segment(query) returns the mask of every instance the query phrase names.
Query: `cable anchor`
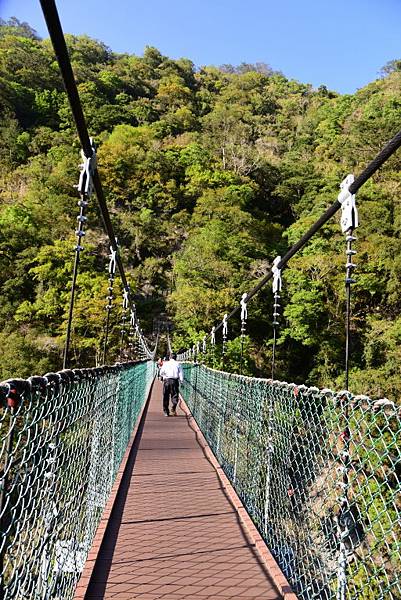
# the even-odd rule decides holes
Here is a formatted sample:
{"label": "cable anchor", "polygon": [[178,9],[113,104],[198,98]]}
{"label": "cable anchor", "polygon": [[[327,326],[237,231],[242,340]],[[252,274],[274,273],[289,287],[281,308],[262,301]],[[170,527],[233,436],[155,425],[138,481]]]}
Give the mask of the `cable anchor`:
{"label": "cable anchor", "polygon": [[281,269],[278,268],[278,264],[279,264],[281,260],[281,256],[278,256],[274,259],[272,269],[273,275],[273,279],[272,288],[274,296],[273,313],[273,326],[280,325],[276,318],[280,316],[280,314],[277,310],[281,307],[279,302],[280,298],[280,294],[282,286]]}
{"label": "cable anchor", "polygon": [[126,313],[129,307],[129,289],[125,288],[123,292],[122,311],[121,321],[120,340],[120,361],[123,357],[123,349],[124,337],[127,332],[125,328],[126,317],[127,319]]}
{"label": "cable anchor", "polygon": [[110,275],[114,275],[116,270],[116,260],[118,249],[114,250],[112,246],[110,246],[110,252],[111,252],[109,256],[110,259],[109,264],[108,271]]}
{"label": "cable anchor", "polygon": [[127,310],[129,305],[129,290],[126,288],[123,293],[123,302],[122,307],[123,305],[123,310]]}
{"label": "cable anchor", "polygon": [[211,332],[211,344],[214,346],[216,342],[215,337],[215,328],[216,330],[215,326],[213,326]]}
{"label": "cable anchor", "polygon": [[108,280],[108,294],[106,298],[107,302],[106,307],[107,315],[104,330],[103,357],[103,364],[107,363],[106,362],[107,346],[109,334],[110,315],[112,308],[114,296],[113,292],[114,288],[114,283],[116,268],[116,258],[118,249],[114,250],[112,246],[109,246],[110,250],[108,270],[109,275]]}
{"label": "cable anchor", "polygon": [[223,318],[223,337],[225,337],[226,338],[228,334],[228,317],[227,313],[226,313]]}
{"label": "cable anchor", "polygon": [[247,293],[243,293],[240,303],[241,307],[241,321],[244,325],[245,323],[248,315],[247,310]]}
{"label": "cable anchor", "polygon": [[87,157],[82,149],[81,152],[81,156],[83,161],[80,167],[81,167],[78,185],[77,186],[79,193],[83,196],[90,198],[94,190],[93,181],[93,176],[97,166],[96,148],[94,143],[93,138],[90,138],[90,143],[92,151],[91,156]]}
{"label": "cable anchor", "polygon": [[273,275],[272,290],[274,295],[273,312],[273,336],[272,359],[272,366],[271,377],[274,381],[275,362],[276,348],[277,333],[277,329],[276,329],[279,324],[278,318],[280,317],[280,294],[282,287],[281,269],[277,266],[281,263],[281,256],[277,256],[273,261],[272,270]]}
{"label": "cable anchor", "polygon": [[224,315],[222,323],[223,323],[223,327],[222,336],[223,334],[222,353],[223,357],[224,357],[226,349],[226,345],[228,333],[228,313],[224,314]]}
{"label": "cable anchor", "polygon": [[93,191],[92,176],[96,166],[96,153],[93,140],[90,138],[92,153],[91,157],[87,158],[81,149],[81,155],[83,162],[80,166],[80,170],[79,181],[76,187],[80,195],[80,200],[77,202],[80,209],[79,216],[77,217],[78,227],[75,233],[77,237],[77,243],[73,249],[79,254],[84,249],[81,243],[82,238],[85,237],[84,226],[87,221],[87,218],[84,213],[88,205],[87,199],[90,198]]}
{"label": "cable anchor", "polygon": [[134,339],[135,331],[136,317],[135,306],[131,308],[130,317],[130,325],[128,333],[128,346],[130,351],[131,357],[130,355],[131,360],[133,357],[132,355],[134,347]]}
{"label": "cable anchor", "polygon": [[345,233],[358,227],[359,223],[358,213],[355,200],[355,195],[349,192],[349,188],[354,181],[354,174],[348,174],[340,184],[341,191],[338,196],[338,202],[341,204],[342,208],[341,224],[342,232]]}

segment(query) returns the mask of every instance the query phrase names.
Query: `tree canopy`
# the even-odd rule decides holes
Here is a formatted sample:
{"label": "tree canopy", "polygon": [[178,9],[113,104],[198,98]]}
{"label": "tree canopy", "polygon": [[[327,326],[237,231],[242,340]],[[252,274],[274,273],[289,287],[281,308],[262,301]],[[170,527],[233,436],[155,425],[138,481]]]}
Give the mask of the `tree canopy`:
{"label": "tree canopy", "polygon": [[[383,67],[382,77],[350,96],[291,80],[263,63],[197,67],[188,59],[173,60],[148,46],[142,56],[115,53],[102,43],[85,36],[65,36],[90,133],[97,140],[99,169],[144,332],[151,330],[154,316],[165,311],[174,323],[173,346],[178,350],[199,341],[270,268],[273,260],[296,241],[337,196],[340,182],[349,171],[357,174],[399,128],[401,113],[401,60],[395,59]],[[0,379],[60,368],[67,319],[76,221],[79,144],[50,40],[41,40],[28,24],[14,20],[0,22],[0,252],[2,301],[0,307]],[[377,396],[398,397],[401,389],[400,312],[401,245],[400,174],[401,157],[399,152],[360,190],[357,197],[361,224],[358,230],[356,283],[353,292],[351,390]],[[324,386],[343,386],[345,323],[344,310],[345,242],[336,217],[292,260],[283,274],[283,313],[276,358],[278,378]],[[73,364],[90,365],[99,359],[104,325],[109,247],[94,200],[89,207],[73,326]],[[265,376],[269,374],[272,348],[272,293],[266,288],[249,305],[247,372]],[[231,346],[225,368],[237,368],[239,319],[230,324]],[[113,315],[110,360],[118,357],[118,325],[122,306],[117,301]]]}

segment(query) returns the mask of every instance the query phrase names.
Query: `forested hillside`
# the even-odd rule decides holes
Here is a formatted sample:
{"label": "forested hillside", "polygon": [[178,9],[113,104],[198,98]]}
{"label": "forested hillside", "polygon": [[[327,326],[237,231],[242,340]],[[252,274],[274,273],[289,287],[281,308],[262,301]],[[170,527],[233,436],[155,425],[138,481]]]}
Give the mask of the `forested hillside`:
{"label": "forested hillside", "polygon": [[[394,60],[377,80],[352,95],[342,95],[291,80],[263,64],[198,68],[188,59],[171,60],[152,47],[146,48],[142,57],[116,53],[89,37],[67,35],[67,42],[89,129],[97,144],[99,169],[123,257],[145,333],[152,331],[153,317],[164,311],[174,320],[174,347],[184,348],[202,338],[270,268],[275,256],[284,253],[337,197],[341,181],[348,172],[359,173],[401,126],[401,61]],[[75,186],[78,182],[79,144],[51,43],[40,39],[27,25],[13,20],[0,26],[0,266],[1,293],[0,318],[0,379],[60,369],[67,317],[78,210]],[[376,396],[399,397],[401,364],[401,207],[400,151],[358,192],[359,221],[352,321],[353,341],[350,390]],[[323,386],[343,387],[345,241],[336,218],[325,227],[283,273],[283,316],[278,348],[277,378]],[[94,198],[89,209],[73,327],[74,365],[92,366],[100,354],[105,315],[109,247]],[[272,293],[267,289],[249,303],[249,372],[269,376],[272,336]],[[122,303],[118,298],[113,315],[114,345],[109,361],[118,356],[118,326]],[[229,343],[227,368],[235,368],[238,340]],[[239,322],[231,323],[230,339],[239,334]]]}

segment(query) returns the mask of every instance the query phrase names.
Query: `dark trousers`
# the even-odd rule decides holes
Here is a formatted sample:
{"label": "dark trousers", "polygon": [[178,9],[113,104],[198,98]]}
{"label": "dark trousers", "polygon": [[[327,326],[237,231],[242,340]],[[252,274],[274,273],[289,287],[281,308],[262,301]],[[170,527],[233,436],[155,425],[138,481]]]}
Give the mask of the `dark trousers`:
{"label": "dark trousers", "polygon": [[169,414],[169,401],[171,396],[172,407],[174,411],[178,403],[179,393],[179,379],[164,379],[163,390],[163,410]]}

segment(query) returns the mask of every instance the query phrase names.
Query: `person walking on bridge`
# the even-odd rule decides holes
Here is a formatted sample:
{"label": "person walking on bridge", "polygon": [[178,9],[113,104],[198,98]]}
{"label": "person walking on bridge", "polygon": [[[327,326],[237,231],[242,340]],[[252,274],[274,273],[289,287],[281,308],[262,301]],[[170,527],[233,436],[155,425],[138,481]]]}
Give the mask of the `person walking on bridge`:
{"label": "person walking on bridge", "polygon": [[162,379],[160,375],[160,371],[163,365],[164,360],[160,357],[159,357],[156,364],[157,368],[157,377],[160,381]]}
{"label": "person walking on bridge", "polygon": [[176,359],[177,357],[175,353],[171,353],[168,361],[165,361],[160,370],[160,375],[163,380],[163,409],[165,416],[169,416],[170,412],[169,407],[170,399],[171,397],[172,408],[171,412],[173,416],[176,416],[176,412],[179,396],[179,383],[183,383],[183,371],[180,363]]}

